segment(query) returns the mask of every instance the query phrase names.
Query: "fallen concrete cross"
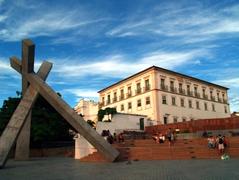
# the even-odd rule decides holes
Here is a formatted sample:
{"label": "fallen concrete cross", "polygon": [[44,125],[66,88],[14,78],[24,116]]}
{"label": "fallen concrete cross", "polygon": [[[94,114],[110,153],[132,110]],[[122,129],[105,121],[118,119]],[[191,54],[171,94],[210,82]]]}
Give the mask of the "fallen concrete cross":
{"label": "fallen concrete cross", "polygon": [[23,144],[17,145],[17,148],[19,159],[25,159],[28,155],[24,157],[24,152],[28,152],[26,149],[30,147],[23,147],[29,143],[24,141],[24,138],[29,138],[29,125],[26,126],[23,133],[24,124],[30,122],[31,118],[30,119],[31,110],[37,97],[38,93],[46,99],[56,110],[60,114],[64,117],[66,121],[70,124],[87,140],[100,152],[110,161],[114,161],[119,155],[119,152],[113,147],[90,126],[84,120],[81,116],[77,115],[75,111],[62,99],[57,94],[54,90],[49,87],[44,81],[50,71],[52,64],[48,62],[44,62],[41,66],[37,74],[33,72],[34,66],[34,47],[33,43],[29,40],[23,40],[23,54],[22,63],[15,57],[10,58],[11,65],[16,71],[22,74],[22,84],[24,93],[23,97],[0,138],[0,168],[4,167],[7,161],[8,155],[11,149],[19,136],[20,132],[22,135],[20,142],[24,142]]}
{"label": "fallen concrete cross", "polygon": [[55,108],[58,113],[62,115],[72,126],[73,127],[88,141],[98,150],[110,161],[114,161],[119,154],[119,152],[114,148],[101,136],[90,126],[86,122],[83,118],[76,113],[63,99],[59,96],[41,79],[34,73],[30,73],[26,78],[34,88],[35,89]]}

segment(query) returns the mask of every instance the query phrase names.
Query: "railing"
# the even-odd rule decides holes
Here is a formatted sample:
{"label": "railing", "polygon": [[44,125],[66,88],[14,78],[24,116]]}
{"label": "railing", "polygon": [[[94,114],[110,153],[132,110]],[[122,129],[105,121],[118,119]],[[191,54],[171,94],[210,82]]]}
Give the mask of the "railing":
{"label": "railing", "polygon": [[99,107],[103,107],[105,104],[106,103],[103,102],[99,103]]}
{"label": "railing", "polygon": [[119,99],[122,100],[124,99],[124,94],[123,94],[119,96]]}
{"label": "railing", "polygon": [[203,99],[204,99],[208,100],[208,96],[205,94],[203,94]]}
{"label": "railing", "polygon": [[150,90],[150,85],[148,85],[144,87],[144,92],[146,92]]}
{"label": "railing", "polygon": [[212,96],[209,98],[213,101],[215,101],[215,98],[216,97]]}
{"label": "railing", "polygon": [[195,97],[200,98],[200,94],[198,92],[194,92]]}
{"label": "railing", "polygon": [[132,94],[131,93],[127,93],[126,96],[128,98],[132,96]]}
{"label": "railing", "polygon": [[188,90],[187,93],[188,96],[193,96],[193,92]]}
{"label": "railing", "polygon": [[140,94],[142,92],[141,88],[139,88],[135,90],[135,94]]}
{"label": "railing", "polygon": [[177,92],[177,88],[173,87],[170,87],[170,91],[176,93]]}
{"label": "railing", "polygon": [[223,103],[227,103],[226,104],[229,102],[225,99],[223,99]]}
{"label": "railing", "polygon": [[163,84],[161,84],[160,87],[160,89],[164,91],[168,91],[168,86],[167,86]]}
{"label": "railing", "polygon": [[185,90],[184,89],[180,89],[179,87],[179,94],[181,94],[185,95]]}
{"label": "railing", "polygon": [[117,102],[117,97],[114,97],[112,101],[113,102]]}

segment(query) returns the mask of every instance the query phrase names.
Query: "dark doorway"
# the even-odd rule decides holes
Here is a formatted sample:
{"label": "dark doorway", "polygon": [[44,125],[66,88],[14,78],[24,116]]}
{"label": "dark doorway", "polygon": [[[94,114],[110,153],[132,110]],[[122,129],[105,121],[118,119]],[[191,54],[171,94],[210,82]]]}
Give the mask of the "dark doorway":
{"label": "dark doorway", "polygon": [[167,116],[164,116],[164,124],[167,124],[168,118]]}
{"label": "dark doorway", "polygon": [[141,118],[139,119],[140,123],[140,130],[144,130],[144,118]]}

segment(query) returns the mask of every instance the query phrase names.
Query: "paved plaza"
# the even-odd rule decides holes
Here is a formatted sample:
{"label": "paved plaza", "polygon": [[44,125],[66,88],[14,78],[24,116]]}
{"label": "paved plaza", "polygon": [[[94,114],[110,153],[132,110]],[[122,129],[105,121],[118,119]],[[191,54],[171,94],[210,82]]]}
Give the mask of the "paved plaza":
{"label": "paved plaza", "polygon": [[177,180],[239,180],[239,159],[221,160],[175,160],[167,161],[169,160],[159,161],[135,161],[129,162],[107,163],[85,163],[69,158],[41,158],[37,159],[33,159],[29,161],[16,161],[10,160],[4,169],[0,169],[0,180],[24,180],[28,179],[41,180],[49,179],[75,180],[73,179],[82,180],[86,179],[89,180],[105,180],[109,179],[118,180],[154,179]]}

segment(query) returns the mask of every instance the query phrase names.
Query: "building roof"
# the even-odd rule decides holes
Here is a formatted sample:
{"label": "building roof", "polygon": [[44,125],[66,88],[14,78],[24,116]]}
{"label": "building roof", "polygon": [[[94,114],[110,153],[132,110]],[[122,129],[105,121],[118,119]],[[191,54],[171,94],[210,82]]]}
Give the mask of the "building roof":
{"label": "building roof", "polygon": [[156,70],[161,71],[172,74],[180,76],[186,78],[201,82],[209,85],[216,86],[220,88],[222,88],[226,90],[230,89],[229,88],[216,84],[203,80],[187,75],[183,74],[173,71],[166,69],[156,66],[152,66],[139,72],[130,76],[115,83],[109,86],[104,88],[97,92],[99,93],[119,84],[124,82],[140,74],[142,74],[150,70]]}

